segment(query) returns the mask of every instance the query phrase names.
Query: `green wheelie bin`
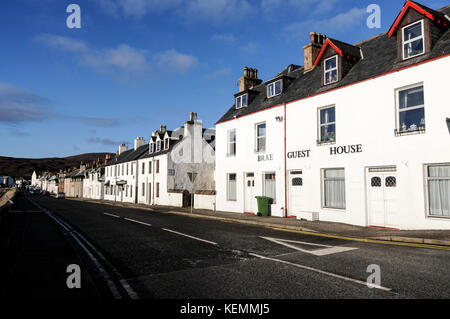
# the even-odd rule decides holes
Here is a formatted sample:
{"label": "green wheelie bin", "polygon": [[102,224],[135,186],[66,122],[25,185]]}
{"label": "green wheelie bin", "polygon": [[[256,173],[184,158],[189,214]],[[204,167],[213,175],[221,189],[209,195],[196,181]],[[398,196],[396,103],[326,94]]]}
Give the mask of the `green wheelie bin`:
{"label": "green wheelie bin", "polygon": [[269,197],[261,196],[256,196],[258,207],[258,215],[265,216],[263,217],[268,217],[269,215],[269,202],[270,198]]}

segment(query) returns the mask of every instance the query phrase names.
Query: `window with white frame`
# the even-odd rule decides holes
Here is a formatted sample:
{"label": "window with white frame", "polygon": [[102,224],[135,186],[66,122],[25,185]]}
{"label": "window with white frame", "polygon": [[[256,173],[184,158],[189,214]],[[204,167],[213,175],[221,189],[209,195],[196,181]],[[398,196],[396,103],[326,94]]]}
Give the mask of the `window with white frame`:
{"label": "window with white frame", "polygon": [[160,151],[161,149],[161,141],[159,141],[161,140],[157,141],[157,151]]}
{"label": "window with white frame", "polygon": [[427,170],[428,212],[429,216],[436,217],[443,217],[450,218],[450,164],[445,164],[443,165],[428,165]]}
{"label": "window with white frame", "polygon": [[235,156],[236,154],[236,131],[235,129],[228,131],[228,156]]}
{"label": "window with white frame", "polygon": [[336,141],[336,123],[335,110],[335,106],[332,106],[319,109],[319,143],[331,143]]}
{"label": "window with white frame", "polygon": [[266,123],[261,123],[256,125],[256,152],[265,152],[266,150]]}
{"label": "window with white frame", "polygon": [[275,204],[276,202],[276,177],[275,173],[266,173],[263,175],[264,181],[263,180],[264,190],[264,196],[268,197],[272,199],[272,203]]}
{"label": "window with white frame", "polygon": [[242,95],[237,97],[236,100],[236,109],[243,108],[241,107],[246,107],[248,104],[248,94],[244,94]]}
{"label": "window with white frame", "polygon": [[151,143],[150,146],[150,153],[153,153],[154,151],[154,143]]}
{"label": "window with white frame", "polygon": [[338,59],[337,55],[332,57],[325,60],[324,61],[324,84],[327,85],[338,81]]}
{"label": "window with white frame", "polygon": [[323,208],[346,209],[346,203],[345,196],[346,198],[345,187],[345,170],[342,168],[338,168],[334,169],[323,169],[322,173],[323,197]]}
{"label": "window with white frame", "polygon": [[403,59],[406,59],[421,55],[424,53],[424,32],[423,21],[419,21],[403,28]]}
{"label": "window with white frame", "polygon": [[398,90],[398,130],[400,133],[414,131],[425,130],[425,122],[424,99],[424,89],[423,85],[419,85],[414,87]]}
{"label": "window with white frame", "polygon": [[268,98],[270,98],[281,94],[282,92],[282,80],[277,80],[279,81],[276,81],[267,85],[267,94]]}
{"label": "window with white frame", "polygon": [[227,200],[230,201],[236,201],[237,199],[237,191],[236,186],[237,188],[236,174],[228,174],[227,177]]}

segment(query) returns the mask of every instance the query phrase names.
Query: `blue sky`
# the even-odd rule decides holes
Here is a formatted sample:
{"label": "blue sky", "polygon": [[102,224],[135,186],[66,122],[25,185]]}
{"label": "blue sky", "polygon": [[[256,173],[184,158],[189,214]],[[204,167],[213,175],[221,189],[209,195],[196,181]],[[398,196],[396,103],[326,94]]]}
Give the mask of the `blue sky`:
{"label": "blue sky", "polygon": [[[0,123],[0,156],[27,157],[60,157],[90,152],[115,152],[119,143],[126,142],[132,144],[137,135],[147,139],[162,124],[171,129],[181,126],[193,110],[207,127],[211,127],[234,102],[238,79],[246,66],[258,68],[261,79],[268,80],[290,64],[303,65],[303,46],[309,42],[309,32],[314,31],[353,44],[388,30],[403,4],[403,0],[387,1],[333,0],[55,0],[2,0],[0,6]],[[370,29],[366,26],[367,8],[373,2],[381,7],[382,29]],[[66,8],[73,2],[81,7],[81,29],[68,29]],[[438,9],[450,3],[440,0],[421,0],[422,4]]]}

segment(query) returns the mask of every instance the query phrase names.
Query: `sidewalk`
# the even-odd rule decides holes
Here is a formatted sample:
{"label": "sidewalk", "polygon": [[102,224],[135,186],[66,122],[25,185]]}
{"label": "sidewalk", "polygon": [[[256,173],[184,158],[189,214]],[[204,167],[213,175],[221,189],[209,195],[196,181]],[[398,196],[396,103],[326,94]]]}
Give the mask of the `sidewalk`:
{"label": "sidewalk", "polygon": [[271,217],[261,217],[229,212],[222,212],[207,210],[195,209],[190,214],[190,209],[164,206],[151,206],[140,204],[135,204],[114,202],[99,200],[67,198],[70,200],[76,200],[115,206],[135,208],[154,211],[164,213],[176,214],[200,218],[214,219],[229,222],[233,222],[287,230],[296,231],[313,234],[318,236],[345,237],[353,239],[359,239],[417,244],[423,244],[445,246],[450,246],[450,230],[401,230],[379,229],[356,226],[345,224],[320,221],[303,221],[289,218]]}

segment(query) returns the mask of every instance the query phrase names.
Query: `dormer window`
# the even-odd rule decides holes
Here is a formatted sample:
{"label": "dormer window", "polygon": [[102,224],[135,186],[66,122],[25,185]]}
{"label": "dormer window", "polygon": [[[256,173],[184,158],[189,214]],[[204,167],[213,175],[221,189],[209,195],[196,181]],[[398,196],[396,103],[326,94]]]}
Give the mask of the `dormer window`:
{"label": "dormer window", "polygon": [[282,92],[282,80],[278,80],[278,81],[268,84],[267,89],[267,94],[268,98],[270,98],[281,94]]}
{"label": "dormer window", "polygon": [[153,153],[154,151],[154,143],[151,143],[150,146],[150,153]]}
{"label": "dormer window", "polygon": [[159,152],[161,149],[161,141],[157,141],[157,151]]}
{"label": "dormer window", "polygon": [[325,60],[324,63],[324,84],[326,85],[331,84],[338,81],[338,57],[337,55],[332,57]]}
{"label": "dormer window", "polygon": [[246,107],[248,104],[248,94],[244,94],[242,95],[237,97],[236,100],[236,109],[241,109],[239,108]]}
{"label": "dormer window", "polygon": [[169,147],[169,138],[166,138],[164,142],[164,148],[166,151]]}
{"label": "dormer window", "polygon": [[424,28],[423,19],[421,21],[414,23],[403,28],[403,59],[407,59],[421,55],[425,53],[424,46]]}

